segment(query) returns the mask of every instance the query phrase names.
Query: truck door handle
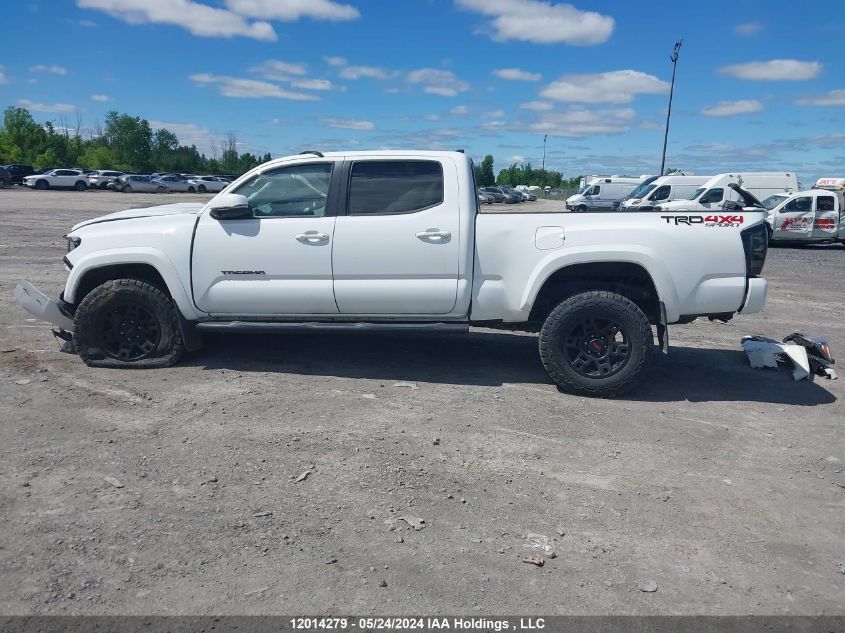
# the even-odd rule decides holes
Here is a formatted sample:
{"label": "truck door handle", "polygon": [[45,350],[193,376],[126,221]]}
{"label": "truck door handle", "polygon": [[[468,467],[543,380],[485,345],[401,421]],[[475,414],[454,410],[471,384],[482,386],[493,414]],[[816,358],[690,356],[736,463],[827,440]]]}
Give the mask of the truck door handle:
{"label": "truck door handle", "polygon": [[329,235],[327,234],[316,231],[307,231],[307,232],[299,234],[295,236],[297,240],[303,243],[310,244],[315,244],[320,242],[324,242],[329,240]]}
{"label": "truck door handle", "polygon": [[424,241],[443,242],[447,241],[452,237],[450,232],[434,228],[430,228],[423,231],[416,233],[416,237]]}

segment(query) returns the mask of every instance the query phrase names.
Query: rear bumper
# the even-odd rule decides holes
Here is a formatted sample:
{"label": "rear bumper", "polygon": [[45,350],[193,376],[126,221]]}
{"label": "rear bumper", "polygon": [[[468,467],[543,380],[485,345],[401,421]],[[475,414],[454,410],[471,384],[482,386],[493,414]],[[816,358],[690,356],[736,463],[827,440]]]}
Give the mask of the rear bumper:
{"label": "rear bumper", "polygon": [[750,278],[748,281],[748,286],[743,304],[739,311],[740,314],[748,314],[758,312],[762,310],[766,302],[768,285],[766,279],[760,278]]}
{"label": "rear bumper", "polygon": [[63,329],[73,331],[73,319],[65,313],[58,302],[44,294],[29,282],[20,281],[15,288],[15,301],[24,308],[28,313],[37,318],[58,326]]}

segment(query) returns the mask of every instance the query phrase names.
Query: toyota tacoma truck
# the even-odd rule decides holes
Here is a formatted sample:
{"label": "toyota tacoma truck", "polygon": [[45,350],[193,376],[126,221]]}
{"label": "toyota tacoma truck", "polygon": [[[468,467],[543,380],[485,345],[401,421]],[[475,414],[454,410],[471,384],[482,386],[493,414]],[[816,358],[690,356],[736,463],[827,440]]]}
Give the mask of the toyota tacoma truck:
{"label": "toyota tacoma truck", "polygon": [[16,299],[28,312],[57,326],[56,331],[90,367],[155,368],[175,364],[185,353],[201,348],[203,333],[308,330],[468,330],[470,325],[539,331],[539,356],[551,379],[567,392],[604,397],[622,394],[643,378],[654,352],[654,331],[663,352],[668,349],[667,326],[703,316],[721,319],[762,310],[768,283],[760,276],[768,247],[763,208],[686,214],[663,213],[575,214],[560,212],[480,212],[472,162],[464,153],[439,151],[374,151],[330,153],[309,152],[268,161],[237,179],[207,203],[180,203],[118,212],[77,224],[67,235],[67,281],[60,296],[53,300],[25,281],[16,286]]}

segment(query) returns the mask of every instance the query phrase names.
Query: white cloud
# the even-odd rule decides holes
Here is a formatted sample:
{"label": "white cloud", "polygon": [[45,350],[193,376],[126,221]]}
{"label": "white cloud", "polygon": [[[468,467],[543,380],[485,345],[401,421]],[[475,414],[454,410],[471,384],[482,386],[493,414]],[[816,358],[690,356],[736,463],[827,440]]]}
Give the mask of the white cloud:
{"label": "white cloud", "polygon": [[535,73],[519,69],[520,68],[506,68],[502,69],[493,70],[493,74],[502,79],[524,81],[539,81],[542,77],[540,73]]}
{"label": "white cloud", "polygon": [[327,56],[322,58],[328,65],[336,67],[341,67],[347,65],[347,61],[346,58],[338,56]]}
{"label": "white cloud", "polygon": [[470,87],[467,82],[459,78],[451,71],[429,68],[424,68],[408,72],[407,79],[408,83],[421,85],[426,93],[450,97],[455,96],[459,93],[468,91]]}
{"label": "white cloud", "polygon": [[29,67],[29,72],[42,72],[55,74],[63,76],[67,74],[66,68],[54,64],[52,65],[46,65],[40,64],[33,66]]}
{"label": "white cloud", "polygon": [[95,94],[90,97],[92,101],[99,102],[107,102],[111,99],[106,95]]}
{"label": "white cloud", "polygon": [[0,85],[8,84],[8,80],[5,74],[3,66],[0,66]]}
{"label": "white cloud", "polygon": [[525,156],[519,155],[513,155],[507,159],[507,162],[511,164],[520,164],[525,162]]}
{"label": "white cloud", "polygon": [[439,121],[441,117],[439,115],[435,114],[429,114],[422,117],[427,121],[434,122]]}
{"label": "white cloud", "polygon": [[561,77],[540,91],[541,97],[566,102],[595,103],[631,103],[637,94],[656,94],[668,92],[669,84],[652,75],[632,70],[622,70],[595,74],[569,75]]}
{"label": "white cloud", "polygon": [[328,127],[335,128],[358,130],[366,131],[375,129],[375,125],[371,121],[343,118],[324,118],[320,121]]}
{"label": "white cloud", "polygon": [[738,100],[736,101],[722,101],[714,105],[704,107],[701,111],[702,115],[713,117],[725,117],[759,112],[763,110],[763,106],[761,102],[757,100]]}
{"label": "white cloud", "polygon": [[328,0],[226,0],[225,4],[232,11],[243,16],[265,20],[296,21],[304,17],[311,18],[317,20],[340,21],[354,20],[360,17],[359,11],[353,6]]}
{"label": "white cloud", "polygon": [[552,103],[545,101],[531,101],[520,104],[519,108],[524,109],[538,111],[548,111],[553,109],[554,107]]}
{"label": "white cloud", "polygon": [[489,111],[484,113],[485,117],[496,119],[501,118],[505,116],[505,114],[504,110],[495,110],[493,111]]}
{"label": "white cloud", "polygon": [[557,4],[535,0],[456,0],[457,6],[491,17],[490,26],[493,30],[492,39],[499,41],[516,40],[542,44],[564,43],[574,45],[591,45],[600,44],[608,40],[614,30],[614,18],[596,12],[582,11],[569,4]]}
{"label": "white cloud", "polygon": [[248,21],[242,16],[227,10],[188,0],[75,0],[80,8],[100,10],[115,18],[131,24],[157,23],[176,26],[186,29],[195,36],[228,38],[241,36],[263,41],[276,41],[277,35],[268,21]]}
{"label": "white cloud", "polygon": [[787,59],[777,59],[768,61],[757,61],[731,65],[720,68],[719,72],[742,79],[756,81],[782,81],[805,80],[815,78],[821,72],[822,64],[818,62],[809,62]]}
{"label": "white cloud", "polygon": [[17,105],[31,111],[42,112],[68,112],[77,110],[74,104],[61,103],[48,104],[35,102],[27,99],[21,99],[17,101]]}
{"label": "white cloud", "polygon": [[366,78],[383,80],[395,77],[398,73],[378,67],[366,66],[347,66],[340,71],[340,76],[345,79],[350,80],[357,80],[362,78]]}
{"label": "white cloud", "polygon": [[335,89],[335,85],[330,81],[325,79],[305,78],[301,79],[292,80],[291,85],[296,88],[308,90],[318,90],[323,91]]}
{"label": "white cloud", "polygon": [[600,110],[596,109],[585,109],[581,107],[573,107],[564,112],[542,112],[537,119],[526,124],[517,124],[518,128],[532,133],[575,138],[603,134],[618,134],[628,132],[635,119],[636,115],[634,110],[630,108]]}
{"label": "white cloud", "polygon": [[215,75],[207,73],[198,73],[190,76],[191,81],[200,86],[212,85],[216,87],[221,95],[229,97],[242,98],[274,98],[303,101],[310,100],[318,100],[319,97],[305,93],[288,91],[275,84],[257,80]]}
{"label": "white cloud", "polygon": [[763,25],[758,22],[749,22],[736,25],[734,28],[734,32],[739,36],[748,37],[755,35],[763,30]]}
{"label": "white cloud", "polygon": [[796,101],[800,105],[831,106],[845,106],[845,89],[835,89],[829,91],[823,95],[817,97],[803,98]]}
{"label": "white cloud", "polygon": [[260,75],[269,80],[285,80],[289,79],[291,75],[301,76],[307,74],[307,65],[300,63],[293,63],[270,59],[257,66],[252,67],[249,71]]}
{"label": "white cloud", "polygon": [[469,109],[466,105],[461,105],[455,107],[451,109],[449,113],[456,116],[463,116],[469,114]]}

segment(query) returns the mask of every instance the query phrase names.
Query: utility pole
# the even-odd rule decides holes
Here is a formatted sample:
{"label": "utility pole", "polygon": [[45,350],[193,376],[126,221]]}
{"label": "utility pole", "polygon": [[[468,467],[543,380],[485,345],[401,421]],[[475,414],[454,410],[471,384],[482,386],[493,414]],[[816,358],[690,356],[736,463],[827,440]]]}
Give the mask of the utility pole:
{"label": "utility pole", "polygon": [[667,112],[663,149],[661,161],[660,176],[664,175],[665,165],[665,159],[667,146],[672,103],[675,79],[676,68],[679,55],[683,40],[682,39],[674,44],[674,49],[670,59],[673,64],[672,78],[670,88],[669,104]]}
{"label": "utility pole", "polygon": [[542,175],[542,179],[543,185],[545,188],[545,164],[546,150],[546,146],[547,134],[544,134],[543,146],[543,150],[542,169],[541,167]]}

